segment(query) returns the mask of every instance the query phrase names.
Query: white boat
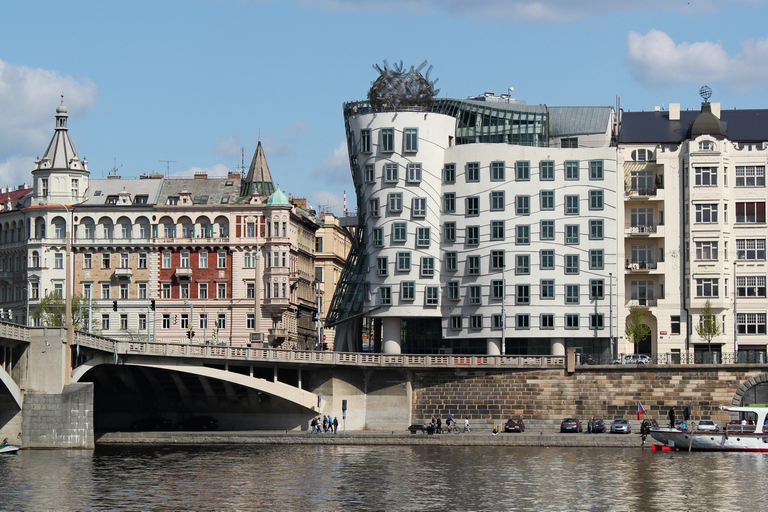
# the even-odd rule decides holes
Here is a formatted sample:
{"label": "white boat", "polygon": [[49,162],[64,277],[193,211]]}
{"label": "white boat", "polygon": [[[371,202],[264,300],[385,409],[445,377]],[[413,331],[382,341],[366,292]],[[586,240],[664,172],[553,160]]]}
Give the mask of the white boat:
{"label": "white boat", "polygon": [[0,454],[8,454],[17,453],[20,447],[19,445],[7,444],[0,444]]}
{"label": "white boat", "polygon": [[737,451],[768,452],[768,431],[765,424],[768,409],[768,405],[757,405],[740,407],[720,406],[721,410],[739,413],[746,413],[750,420],[728,423],[722,432],[699,430],[687,431],[675,428],[657,427],[650,429],[650,436],[664,445],[683,451]]}

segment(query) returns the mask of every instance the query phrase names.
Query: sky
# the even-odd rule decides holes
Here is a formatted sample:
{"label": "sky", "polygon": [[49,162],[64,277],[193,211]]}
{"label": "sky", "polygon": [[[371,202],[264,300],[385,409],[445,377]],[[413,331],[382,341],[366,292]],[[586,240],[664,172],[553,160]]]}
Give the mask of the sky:
{"label": "sky", "polygon": [[90,1],[27,0],[0,5],[0,188],[29,184],[35,159],[43,155],[54,130],[54,115],[62,94],[69,113],[68,130],[79,156],[88,160],[91,178],[105,178],[113,168],[125,179],[156,171],[174,177],[190,177],[203,170],[210,176],[223,176],[249,163],[260,140],[275,182],[286,194],[307,199],[317,209],[342,215],[345,190],[350,214],[355,214],[355,197],[346,147],[342,103],[364,99],[378,73],[372,65],[402,62],[407,69],[428,60],[442,97],[463,98],[489,92],[504,94],[513,86],[513,99],[553,106],[610,106],[638,112],[680,103],[682,109],[700,109],[699,89],[706,84],[714,90],[710,102],[721,102],[721,109],[766,108],[768,80],[768,0],[646,0],[642,2],[622,0],[176,0]]}

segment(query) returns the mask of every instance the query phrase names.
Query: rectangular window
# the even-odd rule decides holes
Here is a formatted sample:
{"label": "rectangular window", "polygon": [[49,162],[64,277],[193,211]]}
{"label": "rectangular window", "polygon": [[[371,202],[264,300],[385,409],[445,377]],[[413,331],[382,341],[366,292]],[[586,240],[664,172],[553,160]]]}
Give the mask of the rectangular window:
{"label": "rectangular window", "polygon": [[516,198],[516,211],[517,215],[521,215],[521,216],[530,214],[530,196],[526,195],[517,195]]}
{"label": "rectangular window", "polygon": [[480,273],[480,257],[475,255],[467,256],[467,274],[472,275],[476,275]]}
{"label": "rectangular window", "polygon": [[397,271],[410,271],[411,267],[411,252],[398,252],[397,255],[397,268],[396,266]]}
{"label": "rectangular window", "polygon": [[171,292],[172,288],[170,283],[162,283],[161,288],[161,298],[164,299],[170,299],[171,297]]}
{"label": "rectangular window", "polygon": [[430,244],[430,227],[418,227],[417,230],[417,236],[416,245],[419,247],[428,247]]}
{"label": "rectangular window", "polygon": [[444,222],[444,228],[443,232],[444,236],[444,242],[456,242],[456,222]]}
{"label": "rectangular window", "polygon": [[255,298],[255,283],[247,283],[246,296],[246,298],[253,299]]}
{"label": "rectangular window", "polygon": [[502,162],[491,162],[491,181],[505,181],[505,162],[501,161]]}
{"label": "rectangular window", "polygon": [[540,181],[551,181],[555,179],[554,166],[554,161],[540,161]]}
{"label": "rectangular window", "polygon": [[188,252],[184,252],[180,253],[180,268],[190,268],[190,253]]}
{"label": "rectangular window", "polygon": [[[85,253],[84,256],[83,268],[86,269],[91,269],[92,267],[92,254],[90,253]],[[33,267],[39,267],[39,262],[38,260],[37,264],[33,264]]]}
{"label": "rectangular window", "polygon": [[541,190],[540,193],[540,210],[554,210],[555,206],[554,190]]}
{"label": "rectangular window", "polygon": [[220,313],[217,316],[216,328],[219,329],[225,329],[226,327],[226,314]]}
{"label": "rectangular window", "polygon": [[565,286],[565,304],[579,304],[579,284],[569,284]]}
{"label": "rectangular window", "polygon": [[404,152],[418,152],[418,128],[405,128],[404,133]]}
{"label": "rectangular window", "polygon": [[401,242],[406,242],[407,235],[406,234],[406,223],[402,222],[394,222],[393,225],[392,241],[400,243]]}
{"label": "rectangular window", "polygon": [[471,196],[466,198],[466,216],[478,216],[480,211],[479,202],[479,197],[475,196]]}
{"label": "rectangular window", "polygon": [[578,255],[565,255],[565,274],[573,275],[579,273],[579,259]]}
{"label": "rectangular window", "polygon": [[516,286],[516,305],[525,305],[530,304],[530,286],[526,284],[520,284]]}
{"label": "rectangular window", "polygon": [[54,256],[54,268],[58,269],[62,269],[64,266],[63,262],[64,258],[62,253],[55,253]]}
{"label": "rectangular window", "polygon": [[394,128],[382,128],[380,133],[381,137],[381,150],[384,152],[394,152]]}
{"label": "rectangular window", "polygon": [[500,300],[504,298],[504,280],[491,280],[491,298],[495,300]]}
{"label": "rectangular window", "polygon": [[198,298],[203,299],[207,299],[208,297],[208,283],[198,283]]}
{"label": "rectangular window", "polygon": [[555,298],[555,280],[551,279],[540,280],[540,298],[544,300],[551,300]]}
{"label": "rectangular window", "polygon": [[473,330],[481,330],[483,327],[483,316],[481,315],[471,315],[470,318],[470,328]]}
{"label": "rectangular window", "polygon": [[717,167],[695,167],[695,186],[717,186]]}
{"label": "rectangular window", "polygon": [[603,167],[604,162],[601,160],[594,160],[589,162],[590,168],[590,180],[603,180]]}
{"label": "rectangular window", "polygon": [[128,315],[126,314],[120,314],[120,330],[127,330],[128,328]]}
{"label": "rectangular window", "polygon": [[227,262],[227,253],[225,252],[220,252],[218,253],[217,262],[217,268],[221,269],[226,268]]}
{"label": "rectangular window", "polygon": [[479,162],[471,162],[466,164],[466,182],[480,182]]}
{"label": "rectangular window", "polygon": [[505,196],[504,191],[491,191],[491,211],[501,211],[505,210]]}
{"label": "rectangular window", "polygon": [[[716,223],[718,222],[717,218],[718,208],[718,204],[695,204],[695,223]],[[738,202],[737,204],[737,223],[738,221]]]}
{"label": "rectangular window", "polygon": [[670,316],[670,331],[673,335],[677,334],[677,335],[681,334],[681,317],[679,316]]}
{"label": "rectangular window", "polygon": [[360,133],[361,149],[361,153],[372,153],[372,144],[371,129],[362,129]]}
{"label": "rectangular window", "polygon": [[110,269],[111,267],[111,255],[108,253],[103,253],[102,256],[102,269]]}
{"label": "rectangular window", "polygon": [[578,314],[565,314],[565,329],[579,329],[579,318]]}
{"label": "rectangular window", "polygon": [[457,252],[445,252],[445,263],[446,271],[457,271]]}
{"label": "rectangular window", "polygon": [[491,220],[491,240],[505,240],[505,220]]}
{"label": "rectangular window", "polygon": [[412,198],[412,216],[418,218],[422,218],[426,216],[427,211],[426,202],[426,198]]}
{"label": "rectangular window", "polygon": [[109,315],[107,314],[103,314],[101,318],[102,320],[102,331],[106,331],[110,330],[110,326]]}
{"label": "rectangular window", "polygon": [[384,242],[383,228],[377,227],[378,228],[373,228],[372,233],[372,245],[375,247],[382,247]]}
{"label": "rectangular window", "polygon": [[[718,261],[718,241],[704,241],[702,242],[695,242],[696,258],[697,260],[710,261]],[[737,246],[738,248],[738,241]]]}
{"label": "rectangular window", "polygon": [[445,193],[443,197],[443,209],[445,213],[451,213],[455,212],[456,206],[456,193]]}
{"label": "rectangular window", "polygon": [[401,300],[406,301],[413,301],[415,297],[415,281],[401,281],[401,287],[400,291],[401,295]]}
{"label": "rectangular window", "polygon": [[530,329],[530,314],[516,314],[516,329],[521,330],[525,330]]}
{"label": "rectangular window", "polygon": [[599,249],[594,249],[589,251],[589,266],[590,270],[599,270],[604,268],[604,254],[603,250]]}
{"label": "rectangular window", "polygon": [[372,164],[366,164],[364,167],[364,183],[375,183],[375,166]]}
{"label": "rectangular window", "polygon": [[459,300],[460,298],[459,285],[459,281],[448,281],[448,300]]}
{"label": "rectangular window", "polygon": [[443,183],[450,184],[455,183],[456,179],[456,175],[455,164],[451,163],[444,165],[443,172]]}
{"label": "rectangular window", "polygon": [[425,289],[426,296],[425,297],[425,304],[428,306],[435,306],[439,304],[439,287],[435,286],[427,286]]}
{"label": "rectangular window", "polygon": [[561,141],[561,148],[577,148],[578,146],[578,138],[576,137],[571,137],[567,138],[562,138]]}
{"label": "rectangular window", "polygon": [[466,245],[479,245],[479,226],[467,226],[465,231],[466,235]]}
{"label": "rectangular window", "polygon": [[736,241],[737,253],[737,259],[742,260],[759,260],[764,261],[766,258],[766,239],[739,239]]}
{"label": "rectangular window", "polygon": [[139,253],[138,262],[138,268],[141,269],[147,269],[147,253]]}
{"label": "rectangular window", "polygon": [[502,314],[494,314],[491,316],[492,322],[492,328],[495,329],[501,329],[503,326]]}
{"label": "rectangular window", "polygon": [[[530,255],[524,254],[517,254],[515,257],[516,266],[515,264],[515,275],[526,275],[530,274]],[[497,251],[502,252],[502,256],[504,251]],[[504,268],[503,267],[498,268]]]}
{"label": "rectangular window", "polygon": [[497,271],[505,268],[505,250],[492,250],[491,253],[491,270]]}
{"label": "rectangular window", "polygon": [[111,288],[109,283],[102,283],[101,286],[101,298],[104,299],[110,299],[110,292]]}
{"label": "rectangular window", "polygon": [[189,283],[182,283],[178,286],[180,286],[180,298],[185,299],[189,299]]}
{"label": "rectangular window", "polygon": [[[83,298],[86,299],[91,299],[92,293],[92,284],[90,283],[83,283]],[[32,297],[35,298],[39,298],[37,297]]]}
{"label": "rectangular window", "polygon": [[751,334],[766,335],[766,313],[736,313],[737,332],[740,334]]}
{"label": "rectangular window", "polygon": [[393,213],[402,212],[402,193],[389,193],[387,197],[388,212]]}
{"label": "rectangular window", "polygon": [[421,182],[422,178],[422,165],[419,163],[409,163],[406,168],[407,172],[407,182],[412,183],[417,183]]}
{"label": "rectangular window", "polygon": [[765,206],[765,202],[736,202],[736,223],[766,223]]}
{"label": "rectangular window", "polygon": [[540,250],[540,269],[545,270],[550,270],[555,268],[554,257],[554,250],[549,249],[545,250]]}
{"label": "rectangular window", "polygon": [[590,299],[594,299],[599,300],[604,299],[604,281],[601,279],[590,279]]}
{"label": "rectangular window", "polygon": [[570,245],[579,244],[579,225],[565,225],[565,243]]}
{"label": "rectangular window", "polygon": [[461,315],[453,315],[450,317],[451,323],[451,329],[454,330],[461,330],[462,328],[462,319]]}
{"label": "rectangular window", "polygon": [[530,162],[526,161],[516,161],[515,164],[515,177],[516,181],[530,181]]}
{"label": "rectangular window", "polygon": [[530,225],[515,225],[516,233],[516,239],[515,241],[516,245],[530,245]]}
{"label": "rectangular window", "polygon": [[388,275],[388,259],[385,255],[385,257],[377,257],[377,276],[384,276]]}
{"label": "rectangular window", "polygon": [[765,166],[736,166],[735,174],[736,178],[736,187],[765,187]]}
{"label": "rectangular window", "polygon": [[249,314],[246,314],[246,329],[251,330],[255,329],[255,314],[251,313],[247,313]]}
{"label": "rectangular window", "polygon": [[380,215],[379,211],[380,207],[380,203],[379,198],[371,198],[368,202],[368,207],[370,217],[379,217]]}
{"label": "rectangular window", "polygon": [[555,227],[554,220],[542,220],[540,224],[540,240],[554,240],[555,236]]}
{"label": "rectangular window", "polygon": [[590,313],[590,330],[600,330],[604,329],[604,315],[599,313]]}
{"label": "rectangular window", "polygon": [[162,317],[162,329],[170,329],[171,325],[171,319],[170,314],[163,314]]}
{"label": "rectangular window", "polygon": [[719,297],[719,279],[715,278],[699,278],[695,280],[696,282],[696,298],[712,298]]}
{"label": "rectangular window", "polygon": [[481,305],[481,287],[478,285],[471,285],[467,287],[468,293],[468,300],[470,305]]}
{"label": "rectangular window", "polygon": [[138,286],[138,298],[141,299],[147,299],[147,284],[145,283],[139,283]]}
{"label": "rectangular window", "polygon": [[589,210],[604,210],[604,199],[603,201],[604,196],[602,190],[589,190]]}
{"label": "rectangular window", "polygon": [[226,283],[217,283],[217,298],[220,299],[226,299],[227,297],[227,287]]}
{"label": "rectangular window", "polygon": [[565,167],[565,180],[579,180],[579,161],[566,161],[564,165]]}
{"label": "rectangular window", "polygon": [[554,324],[554,314],[540,314],[540,329],[554,329],[555,325]]}
{"label": "rectangular window", "polygon": [[599,220],[589,220],[589,227],[590,228],[589,235],[589,240],[602,240],[604,237],[604,231],[603,226],[604,228],[603,220],[601,219]]}
{"label": "rectangular window", "polygon": [[434,274],[435,266],[434,261],[434,257],[429,256],[421,257],[421,276],[433,276]]}
{"label": "rectangular window", "polygon": [[565,195],[565,215],[579,215],[579,195]]}
{"label": "rectangular window", "polygon": [[199,316],[199,324],[198,324],[200,329],[206,329],[208,326],[208,322],[207,313],[201,313]]}
{"label": "rectangular window", "polygon": [[398,165],[394,163],[388,163],[384,165],[384,179],[385,183],[398,183]]}
{"label": "rectangular window", "polygon": [[736,281],[737,296],[740,297],[751,298],[753,297],[766,298],[766,276],[737,276]]}

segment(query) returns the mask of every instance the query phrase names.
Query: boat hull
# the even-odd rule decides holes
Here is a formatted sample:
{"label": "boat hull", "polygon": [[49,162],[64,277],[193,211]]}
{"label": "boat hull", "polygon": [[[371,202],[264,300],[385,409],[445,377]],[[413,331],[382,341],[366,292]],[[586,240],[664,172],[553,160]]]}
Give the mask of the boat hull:
{"label": "boat hull", "polygon": [[8,454],[17,453],[20,447],[19,445],[5,444],[7,445],[0,445],[0,454]]}
{"label": "boat hull", "polygon": [[669,428],[655,428],[650,431],[651,437],[665,445],[670,446],[682,451],[734,451],[757,452],[768,452],[768,433],[740,432],[725,433],[721,432],[701,431],[688,432]]}

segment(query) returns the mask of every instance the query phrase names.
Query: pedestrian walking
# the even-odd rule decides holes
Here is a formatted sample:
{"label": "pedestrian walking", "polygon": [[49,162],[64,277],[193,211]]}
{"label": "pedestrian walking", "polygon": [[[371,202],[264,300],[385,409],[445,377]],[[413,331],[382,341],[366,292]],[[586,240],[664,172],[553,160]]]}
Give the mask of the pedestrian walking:
{"label": "pedestrian walking", "polygon": [[442,422],[440,417],[439,416],[436,420],[436,431],[438,434],[441,433]]}
{"label": "pedestrian walking", "polygon": [[465,417],[464,424],[464,431],[470,433],[471,433],[471,431],[469,427],[469,420],[466,418]]}
{"label": "pedestrian walking", "polygon": [[326,415],[324,415],[322,421],[322,428],[324,433],[326,433],[328,429],[328,419]]}
{"label": "pedestrian walking", "polygon": [[333,422],[333,431],[335,435],[337,432],[338,427],[339,423],[337,417],[334,417]]}

